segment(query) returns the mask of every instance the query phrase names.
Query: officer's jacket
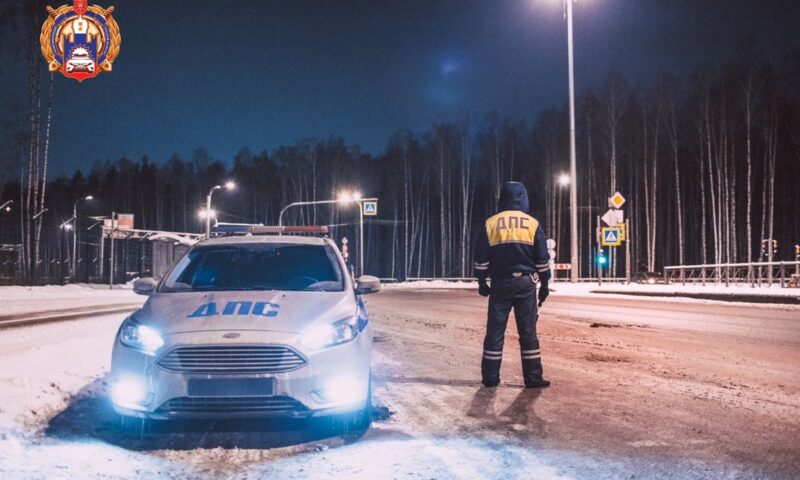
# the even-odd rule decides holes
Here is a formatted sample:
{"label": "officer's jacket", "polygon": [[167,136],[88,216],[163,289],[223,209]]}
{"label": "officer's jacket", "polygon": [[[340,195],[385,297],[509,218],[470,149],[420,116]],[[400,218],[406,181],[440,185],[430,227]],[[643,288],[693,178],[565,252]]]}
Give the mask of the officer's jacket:
{"label": "officer's jacket", "polygon": [[551,274],[549,266],[550,260],[546,244],[546,236],[538,221],[526,213],[529,208],[527,190],[520,182],[506,182],[501,192],[498,213],[486,220],[484,228],[479,235],[475,253],[474,274],[480,279],[491,277],[496,278],[510,276],[514,273],[536,273],[543,282],[549,281]]}

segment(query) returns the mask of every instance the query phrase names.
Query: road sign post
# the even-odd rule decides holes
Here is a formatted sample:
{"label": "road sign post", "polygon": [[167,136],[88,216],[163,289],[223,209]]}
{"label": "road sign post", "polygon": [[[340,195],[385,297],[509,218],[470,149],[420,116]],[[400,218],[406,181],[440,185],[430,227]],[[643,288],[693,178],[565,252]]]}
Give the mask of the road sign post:
{"label": "road sign post", "polygon": [[629,220],[626,219],[624,225],[624,236],[623,240],[625,243],[626,269],[626,283],[629,284],[631,283],[631,252],[630,231]]}
{"label": "road sign post", "polygon": [[556,257],[556,243],[554,239],[547,239],[546,243],[548,251],[549,259],[549,265],[551,272],[551,277],[555,282],[556,278],[554,268],[554,264]]}
{"label": "road sign post", "polygon": [[599,259],[600,259],[600,255],[603,251],[602,246],[602,239],[601,220],[600,216],[597,216],[597,228],[598,232],[597,239],[596,255],[595,260],[597,270],[598,286],[602,286],[602,268],[603,266]]}

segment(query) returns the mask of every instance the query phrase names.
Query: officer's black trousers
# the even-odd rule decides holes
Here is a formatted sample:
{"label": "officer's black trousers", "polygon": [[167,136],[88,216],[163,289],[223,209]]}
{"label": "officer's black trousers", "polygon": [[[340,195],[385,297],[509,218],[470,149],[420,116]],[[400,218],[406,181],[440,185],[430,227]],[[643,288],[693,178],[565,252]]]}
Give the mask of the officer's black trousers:
{"label": "officer's black trousers", "polygon": [[489,300],[487,329],[481,366],[483,384],[489,386],[496,385],[500,379],[500,370],[505,333],[509,314],[513,306],[515,315],[521,350],[523,375],[526,384],[538,381],[542,378],[542,366],[536,327],[538,316],[536,298],[536,287],[530,275],[523,275],[519,277],[493,279],[491,283],[491,294]]}

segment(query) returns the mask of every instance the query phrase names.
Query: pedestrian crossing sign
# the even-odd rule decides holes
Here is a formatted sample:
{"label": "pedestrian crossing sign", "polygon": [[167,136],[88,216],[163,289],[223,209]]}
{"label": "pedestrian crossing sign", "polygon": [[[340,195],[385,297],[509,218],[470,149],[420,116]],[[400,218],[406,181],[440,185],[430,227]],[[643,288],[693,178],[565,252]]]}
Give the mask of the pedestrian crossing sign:
{"label": "pedestrian crossing sign", "polygon": [[362,205],[363,213],[364,216],[377,216],[377,201],[364,201]]}
{"label": "pedestrian crossing sign", "polygon": [[617,246],[621,245],[623,233],[619,227],[604,227],[601,232],[601,244],[604,246]]}

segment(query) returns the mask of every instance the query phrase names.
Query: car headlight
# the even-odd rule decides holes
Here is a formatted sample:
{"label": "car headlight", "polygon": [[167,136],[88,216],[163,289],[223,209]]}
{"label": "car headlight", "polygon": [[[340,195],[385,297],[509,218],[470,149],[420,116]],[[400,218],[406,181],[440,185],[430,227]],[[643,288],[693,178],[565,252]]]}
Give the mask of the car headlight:
{"label": "car headlight", "polygon": [[150,327],[141,324],[134,320],[129,318],[124,321],[120,329],[119,338],[122,344],[150,355],[154,355],[157,350],[165,343],[157,331]]}
{"label": "car headlight", "polygon": [[354,340],[358,332],[356,320],[358,319],[354,317],[326,325],[321,325],[313,327],[303,334],[302,343],[305,346],[312,349],[320,349],[342,344]]}

